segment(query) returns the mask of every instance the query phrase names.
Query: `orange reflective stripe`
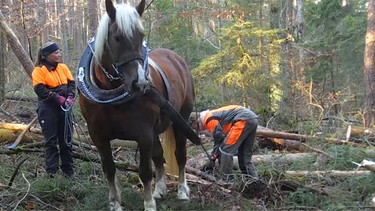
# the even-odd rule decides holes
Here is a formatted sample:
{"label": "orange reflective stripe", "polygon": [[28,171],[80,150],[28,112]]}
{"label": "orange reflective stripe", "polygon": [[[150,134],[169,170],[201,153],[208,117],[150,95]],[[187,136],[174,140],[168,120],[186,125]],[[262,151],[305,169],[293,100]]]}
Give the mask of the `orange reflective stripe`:
{"label": "orange reflective stripe", "polygon": [[206,124],[207,131],[208,130],[210,132],[212,132],[219,123],[219,121],[215,119],[214,119],[210,121]]}
{"label": "orange reflective stripe", "polygon": [[228,137],[225,143],[227,145],[234,145],[237,141],[241,135],[246,124],[246,121],[242,121],[244,120],[240,121],[237,121],[233,126],[229,132]]}

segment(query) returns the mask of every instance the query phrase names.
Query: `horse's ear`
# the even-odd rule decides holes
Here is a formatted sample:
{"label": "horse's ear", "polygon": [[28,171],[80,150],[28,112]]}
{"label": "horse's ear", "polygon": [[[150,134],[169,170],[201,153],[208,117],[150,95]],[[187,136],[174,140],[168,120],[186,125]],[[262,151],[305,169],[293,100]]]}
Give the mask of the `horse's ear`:
{"label": "horse's ear", "polygon": [[145,9],[145,0],[142,0],[136,7],[136,9],[138,12],[141,17]]}
{"label": "horse's ear", "polygon": [[107,13],[111,20],[114,21],[115,21],[116,14],[116,10],[113,4],[112,0],[107,0],[105,1],[106,9]]}

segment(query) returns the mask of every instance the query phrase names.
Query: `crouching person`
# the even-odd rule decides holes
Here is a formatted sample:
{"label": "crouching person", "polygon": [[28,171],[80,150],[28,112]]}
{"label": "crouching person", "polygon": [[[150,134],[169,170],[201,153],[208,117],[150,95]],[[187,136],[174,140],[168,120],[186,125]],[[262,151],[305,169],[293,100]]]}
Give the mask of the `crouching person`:
{"label": "crouching person", "polygon": [[[251,160],[253,148],[255,140],[258,123],[258,116],[252,111],[244,107],[236,105],[230,105],[211,110],[208,110],[195,114],[197,123],[195,127],[199,128],[201,130],[206,130],[212,134],[212,139],[215,144],[208,162],[203,166],[202,170],[205,171],[212,170],[215,165],[215,161],[219,159],[220,166],[219,170],[223,180],[229,180],[233,174],[233,155],[237,154],[238,158],[239,167],[242,173],[249,175],[255,178],[258,178],[258,174],[256,169]],[[194,112],[190,117],[190,120],[194,118]]]}

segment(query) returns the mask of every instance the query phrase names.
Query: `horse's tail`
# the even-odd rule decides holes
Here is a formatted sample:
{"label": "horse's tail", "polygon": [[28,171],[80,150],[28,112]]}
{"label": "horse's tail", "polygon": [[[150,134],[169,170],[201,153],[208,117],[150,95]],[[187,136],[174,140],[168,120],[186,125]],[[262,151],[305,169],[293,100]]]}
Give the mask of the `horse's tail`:
{"label": "horse's tail", "polygon": [[178,175],[178,165],[176,159],[175,153],[176,147],[176,143],[174,133],[172,126],[169,126],[162,136],[162,142],[163,146],[164,156],[166,163],[166,172],[172,175]]}

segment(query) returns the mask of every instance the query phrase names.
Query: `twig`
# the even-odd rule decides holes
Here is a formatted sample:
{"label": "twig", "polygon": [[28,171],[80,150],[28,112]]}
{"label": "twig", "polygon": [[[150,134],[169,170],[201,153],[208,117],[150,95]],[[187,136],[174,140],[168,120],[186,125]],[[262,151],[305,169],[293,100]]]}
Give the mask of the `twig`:
{"label": "twig", "polygon": [[23,172],[22,175],[25,181],[27,182],[28,186],[27,191],[23,197],[22,196],[21,200],[19,200],[13,210],[13,211],[17,209],[18,205],[25,199],[28,194],[30,190],[30,185],[31,187],[30,183],[26,178]]}
{"label": "twig", "polygon": [[8,189],[12,186],[12,185],[15,178],[17,174],[19,169],[21,166],[28,158],[27,157],[25,158],[17,165],[15,170],[14,173],[13,173],[11,178],[8,184],[7,190]]}
{"label": "twig", "polygon": [[18,118],[12,115],[5,110],[1,108],[0,107],[0,112],[11,118],[13,120],[20,121]]}
{"label": "twig", "polygon": [[323,154],[331,158],[333,158],[333,156],[332,156],[327,153],[323,151],[312,147],[304,143],[301,143],[301,145],[306,147],[312,150],[313,151]]}

